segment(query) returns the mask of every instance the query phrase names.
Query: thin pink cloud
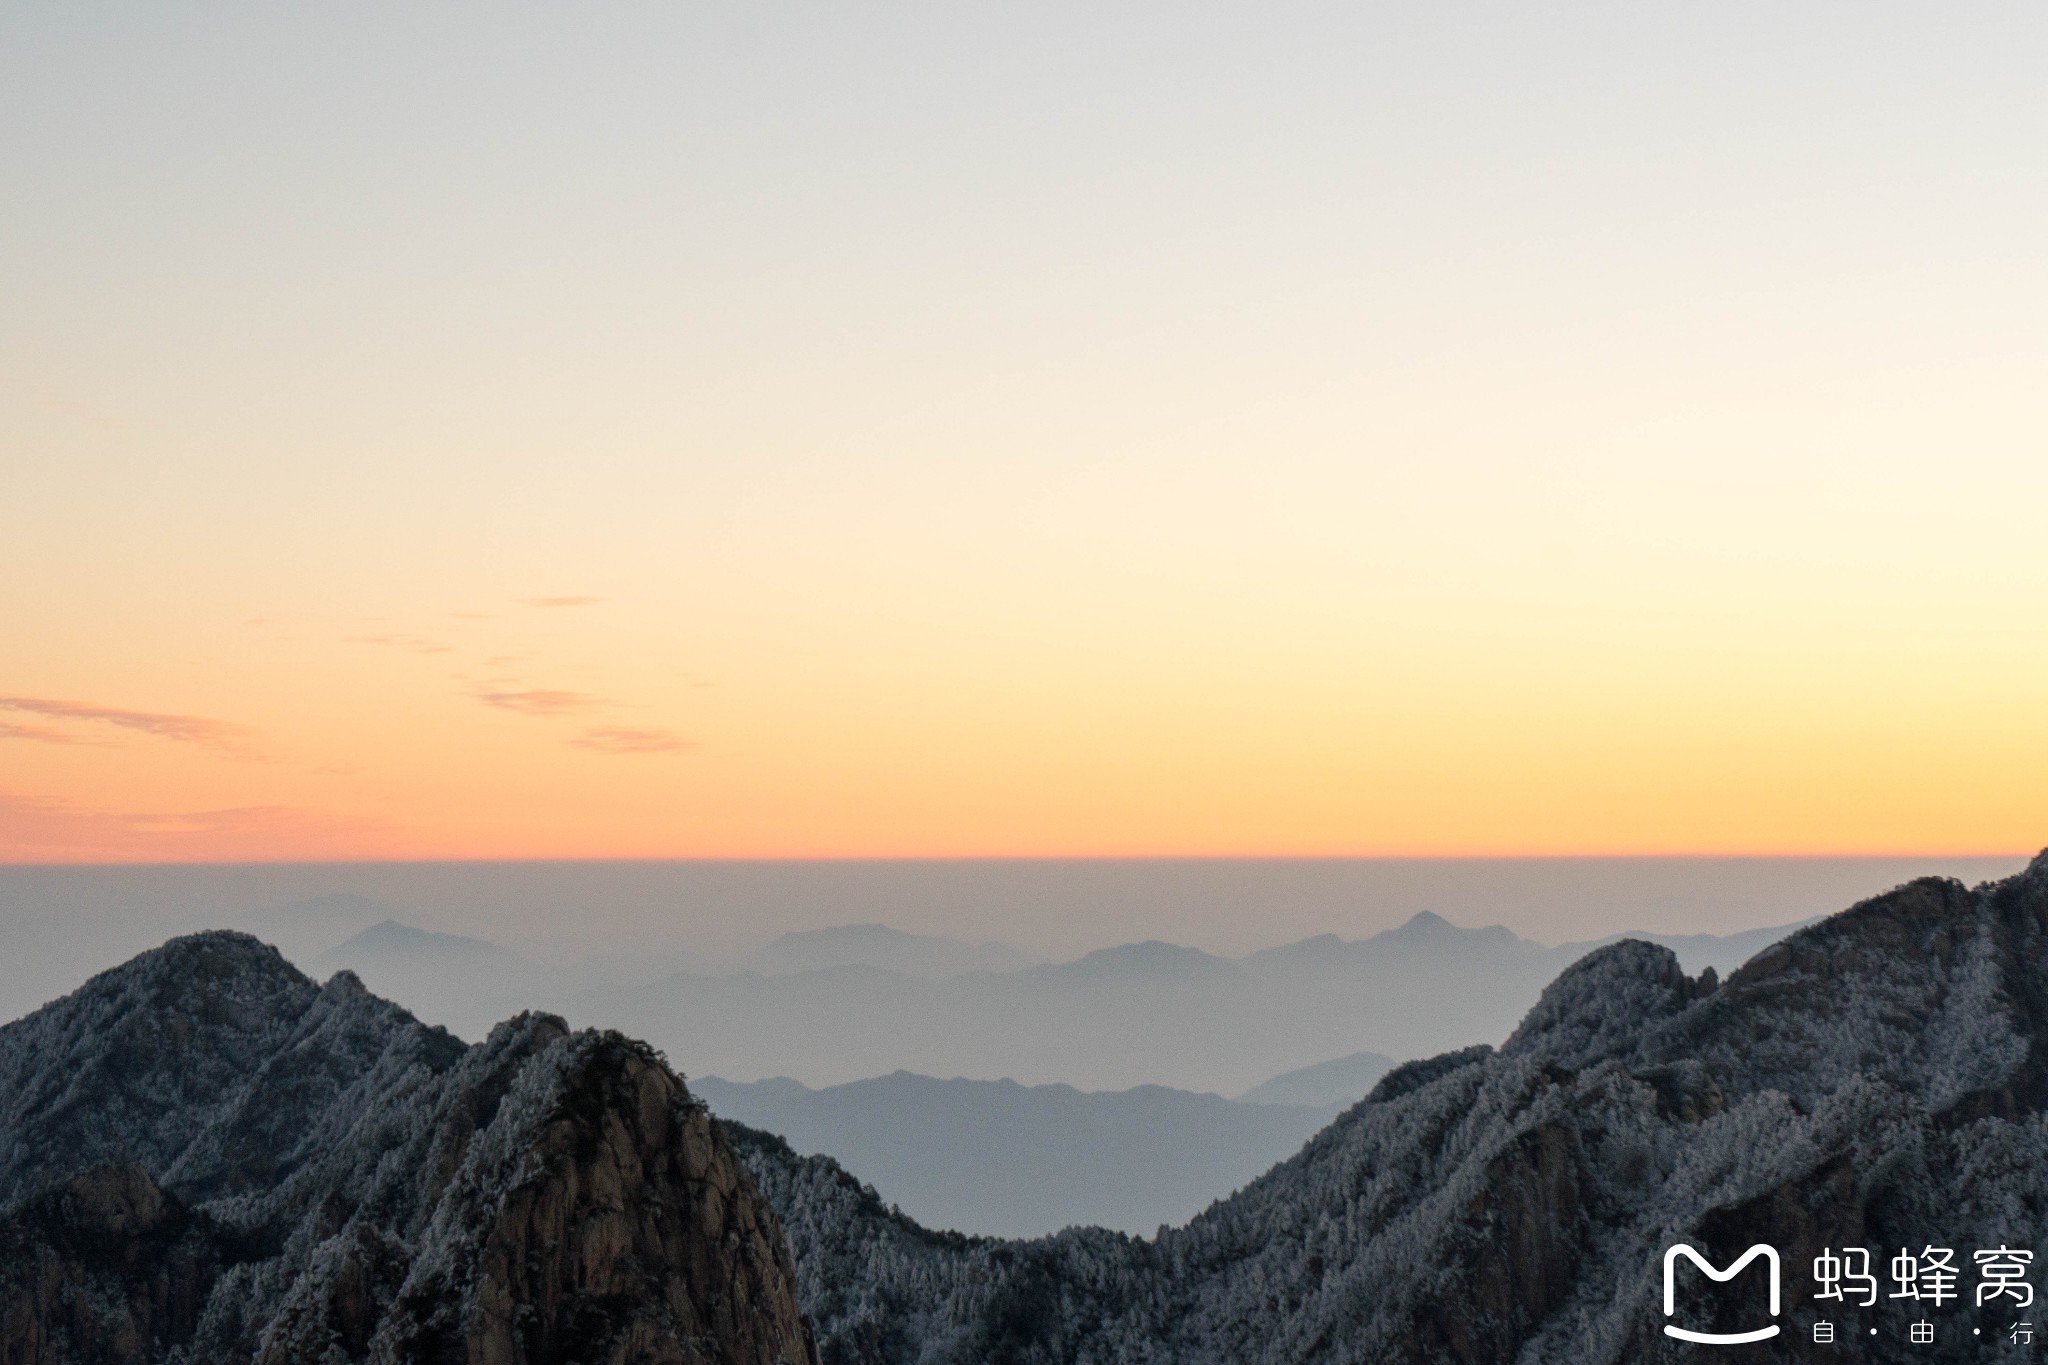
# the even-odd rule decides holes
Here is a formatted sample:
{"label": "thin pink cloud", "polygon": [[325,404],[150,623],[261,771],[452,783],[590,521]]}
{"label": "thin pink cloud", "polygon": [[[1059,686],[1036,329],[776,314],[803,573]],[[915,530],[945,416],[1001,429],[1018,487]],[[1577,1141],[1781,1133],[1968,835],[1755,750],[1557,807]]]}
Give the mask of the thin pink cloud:
{"label": "thin pink cloud", "polygon": [[83,745],[91,742],[86,737],[44,726],[30,725],[0,721],[0,739],[17,739],[65,745]]}
{"label": "thin pink cloud", "polygon": [[695,747],[692,741],[670,732],[656,729],[614,728],[587,729],[581,736],[567,741],[572,745],[598,752],[612,754],[643,754],[685,752]]}
{"label": "thin pink cloud", "polygon": [[247,760],[258,758],[247,742],[251,732],[243,726],[191,715],[144,712],[67,700],[0,695],[0,708],[53,720],[103,724],[177,742],[189,743],[227,756]]}
{"label": "thin pink cloud", "polygon": [[559,690],[534,689],[517,691],[489,691],[475,694],[484,704],[525,715],[542,717],[582,712],[609,705],[604,699],[586,694]]}

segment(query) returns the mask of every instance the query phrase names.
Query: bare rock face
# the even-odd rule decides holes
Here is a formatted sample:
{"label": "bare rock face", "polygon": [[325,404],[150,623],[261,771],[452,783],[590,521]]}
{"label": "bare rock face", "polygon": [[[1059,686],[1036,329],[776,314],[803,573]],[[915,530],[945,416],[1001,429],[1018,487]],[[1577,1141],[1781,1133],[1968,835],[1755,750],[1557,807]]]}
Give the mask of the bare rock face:
{"label": "bare rock face", "polygon": [[253,939],[216,933],[174,942],[92,982],[75,995],[0,1031],[0,1093],[36,1099],[11,1107],[0,1156],[0,1365],[214,1365],[460,1362],[470,1365],[800,1365],[816,1360],[780,1226],[703,1108],[653,1051],[614,1034],[572,1033],[550,1016],[521,1016],[472,1048],[415,1021],[345,976],[319,989]]}
{"label": "bare rock face", "polygon": [[572,1361],[609,1365],[689,1365],[709,1361],[804,1362],[813,1355],[795,1298],[793,1269],[778,1227],[701,1107],[690,1104],[680,1082],[650,1054],[616,1038],[584,1039],[553,1110],[516,1149],[491,1151],[475,1181],[464,1181],[429,1231],[416,1269],[377,1330],[370,1358],[383,1363],[446,1357],[487,1365]]}
{"label": "bare rock face", "polygon": [[221,1272],[220,1249],[206,1224],[160,1190],[139,1165],[98,1167],[67,1181],[0,1221],[0,1365],[27,1365],[48,1360],[126,1361],[151,1359],[193,1334],[203,1307],[205,1292]]}

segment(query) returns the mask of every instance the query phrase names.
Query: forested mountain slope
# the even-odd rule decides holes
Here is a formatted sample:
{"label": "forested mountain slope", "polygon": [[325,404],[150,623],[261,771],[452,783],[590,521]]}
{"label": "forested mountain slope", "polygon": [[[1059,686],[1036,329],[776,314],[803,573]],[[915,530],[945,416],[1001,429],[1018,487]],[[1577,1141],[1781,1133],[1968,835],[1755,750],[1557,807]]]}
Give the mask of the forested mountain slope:
{"label": "forested mountain slope", "polygon": [[710,1119],[655,1053],[616,1035],[570,1032],[549,1016],[521,1015],[472,1048],[367,994],[346,972],[318,988],[254,938],[217,932],[171,941],[0,1032],[0,1365],[261,1362],[272,1365],[415,1362],[796,1365],[814,1358],[779,1228]]}
{"label": "forested mountain slope", "polygon": [[[714,1125],[656,1054],[615,1034],[571,1033],[549,1016],[521,1015],[470,1048],[337,977],[318,988],[253,939],[222,933],[173,941],[0,1032],[0,1365],[40,1362],[803,1362],[868,1362],[1500,1363],[1677,1361],[1698,1351],[1662,1336],[1661,1255],[1680,1240],[1724,1263],[1759,1240],[1780,1248],[1787,1273],[1782,1335],[1742,1351],[1742,1360],[1967,1361],[2011,1359],[2004,1304],[1898,1302],[1832,1307],[1840,1344],[1814,1345],[1813,1258],[1828,1247],[1954,1247],[1967,1276],[1972,1248],[2048,1249],[2048,859],[2001,884],[1917,881],[1801,931],[1719,983],[1686,976],[1668,949],[1633,941],[1597,949],[1557,979],[1507,1042],[1401,1066],[1285,1163],[1183,1226],[1148,1240],[1087,1228],[1023,1243],[932,1233],[894,1212],[829,1159],[798,1157],[777,1137]],[[1688,1301],[1681,1321],[1700,1331],[1753,1326],[1754,1290]],[[1938,1336],[1910,1344],[1905,1324],[1926,1316]]]}
{"label": "forested mountain slope", "polygon": [[[827,1362],[1463,1362],[1583,1363],[1693,1359],[1700,1349],[1662,1336],[1661,1253],[1688,1240],[1724,1263],[1755,1241],[1775,1243],[1785,1264],[1784,1332],[1743,1352],[1746,1360],[1972,1361],[2010,1358],[2003,1303],[1978,1312],[1967,1297],[1971,1248],[2048,1248],[2048,856],[2012,880],[1971,890],[1939,879],[1913,883],[1801,931],[1720,983],[1686,977],[1668,949],[1627,941],[1595,951],[1558,979],[1507,1043],[1400,1067],[1292,1159],[1191,1222],[1150,1242],[1088,1229],[1023,1243],[930,1234],[889,1210],[829,1160],[797,1157],[774,1137],[741,1131],[735,1137],[793,1240],[802,1297]],[[1916,1301],[1834,1310],[1843,1344],[1813,1345],[1812,1259],[1827,1247],[1918,1248],[1958,1248],[1966,1298],[1928,1315]],[[1745,1304],[1709,1296],[1687,1327],[1731,1331]],[[1908,1343],[1906,1323],[1927,1315],[1939,1333],[1931,1345]]]}

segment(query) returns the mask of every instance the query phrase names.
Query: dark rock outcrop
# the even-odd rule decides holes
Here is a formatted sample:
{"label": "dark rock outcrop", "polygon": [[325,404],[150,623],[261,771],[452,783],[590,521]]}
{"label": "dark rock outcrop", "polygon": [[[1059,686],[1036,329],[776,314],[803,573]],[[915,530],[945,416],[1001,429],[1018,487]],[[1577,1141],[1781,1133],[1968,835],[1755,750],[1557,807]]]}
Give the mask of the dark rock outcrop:
{"label": "dark rock outcrop", "polygon": [[344,974],[320,989],[251,938],[213,933],[172,941],[0,1033],[0,1365],[228,1363],[463,1362],[467,1365],[799,1365],[815,1359],[781,1229],[708,1115],[655,1053],[615,1034],[572,1033],[551,1016],[521,1016],[473,1047],[418,1023]]}
{"label": "dark rock outcrop", "polygon": [[161,1190],[138,1164],[95,1167],[50,1190],[0,1220],[0,1365],[27,1365],[50,1360],[110,1362],[161,1358],[194,1335],[209,1290],[224,1269],[216,1230]]}

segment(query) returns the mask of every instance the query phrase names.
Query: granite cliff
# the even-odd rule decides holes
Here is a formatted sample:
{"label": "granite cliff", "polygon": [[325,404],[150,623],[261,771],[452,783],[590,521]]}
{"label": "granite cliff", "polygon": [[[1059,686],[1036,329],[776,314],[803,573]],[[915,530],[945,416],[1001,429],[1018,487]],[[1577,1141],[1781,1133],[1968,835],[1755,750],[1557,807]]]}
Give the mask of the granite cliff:
{"label": "granite cliff", "polygon": [[171,941],[0,1032],[0,1365],[65,1362],[299,1365],[379,1362],[800,1365],[815,1359],[781,1230],[713,1122],[656,1053],[614,1034],[572,1033],[551,1016],[520,1016],[471,1047],[369,995],[346,972],[318,987],[253,938],[219,932]]}

